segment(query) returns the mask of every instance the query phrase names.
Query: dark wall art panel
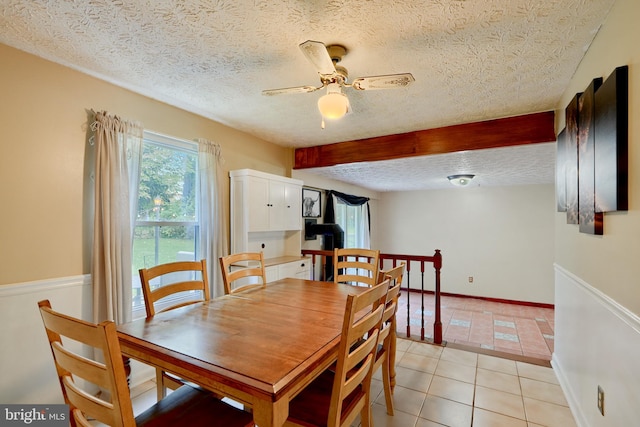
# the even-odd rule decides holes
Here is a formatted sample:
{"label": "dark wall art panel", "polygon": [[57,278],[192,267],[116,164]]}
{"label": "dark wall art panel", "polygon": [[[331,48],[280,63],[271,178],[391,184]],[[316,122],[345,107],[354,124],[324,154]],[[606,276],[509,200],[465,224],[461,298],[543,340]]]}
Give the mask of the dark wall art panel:
{"label": "dark wall art panel", "polygon": [[607,212],[628,210],[628,66],[623,66],[615,69],[602,85],[595,93],[595,212]]}
{"label": "dark wall art panel", "polygon": [[578,100],[578,170],[579,230],[583,233],[601,235],[603,231],[603,213],[595,211],[595,93],[602,83],[602,78],[595,78]]}
{"label": "dark wall art panel", "polygon": [[568,105],[565,110],[565,119],[566,125],[565,129],[566,147],[566,153],[567,157],[566,162],[567,166],[565,170],[566,176],[566,202],[567,224],[578,224],[578,101],[581,94],[577,94]]}
{"label": "dark wall art panel", "polygon": [[566,128],[559,132],[557,139],[556,170],[556,188],[557,210],[559,212],[567,212],[567,181],[568,155],[568,148],[566,138]]}

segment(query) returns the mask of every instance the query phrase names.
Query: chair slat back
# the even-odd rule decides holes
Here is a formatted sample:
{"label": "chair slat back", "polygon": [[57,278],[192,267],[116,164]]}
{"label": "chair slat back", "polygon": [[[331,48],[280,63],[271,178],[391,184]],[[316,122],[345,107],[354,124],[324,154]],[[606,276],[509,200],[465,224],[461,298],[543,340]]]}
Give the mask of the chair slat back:
{"label": "chair slat back", "polygon": [[402,262],[395,267],[391,268],[387,270],[379,270],[378,279],[379,282],[383,281],[386,277],[390,277],[392,287],[395,282],[402,284],[402,282],[406,266],[406,262]]}
{"label": "chair slat back", "polygon": [[382,341],[386,339],[390,332],[391,328],[395,328],[395,318],[401,287],[405,266],[405,262],[403,262],[396,267],[389,270],[381,270],[379,276],[380,277],[389,280],[390,285],[387,295],[386,306],[383,315],[383,321],[380,333],[379,341]]}
{"label": "chair slat back", "polygon": [[[199,261],[180,261],[162,264],[152,267],[139,270],[145,304],[145,308],[147,317],[152,317],[155,313],[173,309],[198,302],[206,301],[210,299],[210,294],[206,262],[207,260],[203,259]],[[161,300],[169,296],[185,291],[202,291],[201,297],[166,305],[160,310],[156,310],[156,303]],[[186,273],[191,277],[187,280],[177,280],[172,283],[164,283],[160,286],[154,289],[151,288],[151,281],[158,278],[171,280],[172,275],[177,273]]]}
{"label": "chair slat back", "polygon": [[[220,262],[225,290],[225,294],[229,295],[237,292],[241,292],[248,289],[265,286],[267,281],[264,260],[264,256],[262,252],[243,252],[219,258]],[[245,278],[255,278],[259,282],[246,283]]]}
{"label": "chair slat back", "polygon": [[[41,315],[52,352],[65,403],[69,404],[72,416],[71,421],[72,426],[91,426],[88,417],[110,426],[123,427],[136,427],[124,365],[121,355],[115,324],[107,321],[96,325],[53,311],[48,300],[38,302]],[[72,350],[63,343],[63,339],[76,341],[90,347],[97,356],[93,359]],[[102,395],[109,396],[109,401],[88,392],[85,387],[80,387],[79,378],[102,389]]]}
{"label": "chair slat back", "polygon": [[379,342],[385,341],[389,335],[391,330],[395,325],[394,319],[397,309],[397,304],[400,291],[400,284],[396,283],[389,288],[387,295],[387,299],[385,308],[383,314],[382,319],[382,324],[379,335]]}
{"label": "chair slat back", "polygon": [[375,250],[359,248],[336,248],[334,251],[334,282],[339,283],[348,283],[356,285],[363,285],[371,287],[379,283],[378,277],[379,265],[379,250]]}
{"label": "chair slat back", "polygon": [[[386,281],[360,294],[354,295],[348,295],[347,300],[338,355],[329,411],[328,426],[350,426],[356,418],[370,403],[370,389],[374,358],[389,282]],[[348,407],[342,403],[348,396],[350,400]],[[355,399],[351,393],[356,393]]]}

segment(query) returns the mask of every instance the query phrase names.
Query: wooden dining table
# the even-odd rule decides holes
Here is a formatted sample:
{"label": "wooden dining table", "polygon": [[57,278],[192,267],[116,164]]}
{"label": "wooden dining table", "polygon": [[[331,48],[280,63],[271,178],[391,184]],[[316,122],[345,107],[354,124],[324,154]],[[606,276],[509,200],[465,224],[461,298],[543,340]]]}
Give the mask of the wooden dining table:
{"label": "wooden dining table", "polygon": [[368,288],[334,283],[290,278],[272,282],[263,287],[232,295],[227,295],[158,314],[150,318],[136,320],[118,326],[119,341],[124,355],[177,375],[219,394],[251,406],[256,424],[261,427],[282,426],[288,415],[289,402],[301,390],[336,360],[347,295],[362,292]]}

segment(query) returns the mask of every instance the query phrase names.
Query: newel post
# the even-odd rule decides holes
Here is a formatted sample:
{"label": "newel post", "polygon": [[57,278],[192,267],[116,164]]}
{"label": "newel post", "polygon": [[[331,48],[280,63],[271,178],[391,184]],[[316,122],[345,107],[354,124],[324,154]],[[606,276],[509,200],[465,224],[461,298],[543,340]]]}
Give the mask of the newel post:
{"label": "newel post", "polygon": [[442,344],[442,331],[441,312],[440,289],[440,272],[442,265],[442,256],[439,249],[436,248],[434,256],[435,282],[435,310],[434,333],[434,344]]}

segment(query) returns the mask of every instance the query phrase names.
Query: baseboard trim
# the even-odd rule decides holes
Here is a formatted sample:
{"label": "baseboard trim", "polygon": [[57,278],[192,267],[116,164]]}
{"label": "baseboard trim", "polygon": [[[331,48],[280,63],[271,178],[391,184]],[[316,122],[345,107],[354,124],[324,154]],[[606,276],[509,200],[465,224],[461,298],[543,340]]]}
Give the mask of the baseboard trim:
{"label": "baseboard trim", "polygon": [[[476,299],[508,304],[528,306],[542,308],[554,309],[556,305],[552,304],[535,302],[504,299],[481,296],[460,294],[451,293],[445,292],[441,292],[440,295],[445,296]],[[430,290],[423,290],[411,288],[410,289],[402,288],[403,291],[407,291],[416,293],[435,294],[435,292]]]}
{"label": "baseboard trim", "polygon": [[551,368],[552,366],[550,361],[548,360],[536,358],[499,351],[481,348],[482,347],[469,346],[456,343],[442,342],[446,347],[453,348],[485,355],[497,357],[505,359],[527,363]]}
{"label": "baseboard trim", "polygon": [[551,368],[552,366],[551,361],[547,360],[505,352],[487,349],[479,347],[450,342],[444,340],[441,344],[434,343],[432,339],[428,339],[422,340],[416,336],[407,337],[403,335],[398,334],[398,338],[411,340],[412,341],[442,347],[447,347],[460,350],[465,351],[516,361],[537,365]]}

